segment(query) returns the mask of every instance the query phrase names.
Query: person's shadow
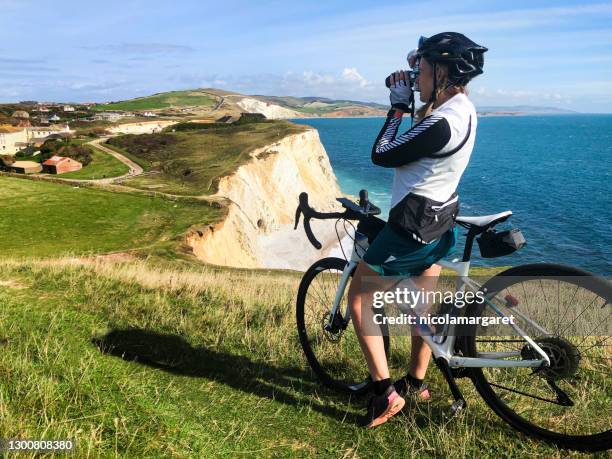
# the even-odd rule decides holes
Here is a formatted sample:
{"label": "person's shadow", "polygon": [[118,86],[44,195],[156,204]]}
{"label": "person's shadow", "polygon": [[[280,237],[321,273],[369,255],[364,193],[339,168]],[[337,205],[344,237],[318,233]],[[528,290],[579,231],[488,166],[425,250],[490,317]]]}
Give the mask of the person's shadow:
{"label": "person's shadow", "polygon": [[[103,353],[116,356],[128,361],[133,361],[177,375],[206,378],[229,386],[235,389],[262,397],[266,397],[290,405],[296,405],[306,403],[313,409],[336,419],[357,422],[359,417],[349,411],[339,410],[333,406],[320,404],[312,401],[318,397],[307,397],[314,394],[322,387],[308,372],[296,367],[288,368],[276,367],[260,361],[254,361],[245,356],[198,347],[194,347],[179,336],[159,333],[148,330],[131,328],[129,329],[114,329],[102,336],[93,338],[92,341]],[[300,400],[286,390],[290,387],[298,389],[305,398]]]}
{"label": "person's shadow", "polygon": [[[212,350],[204,347],[194,347],[180,336],[160,333],[144,329],[130,328],[126,329],[115,329],[91,340],[103,353],[178,375],[204,378],[224,384],[246,393],[253,394],[290,405],[307,404],[312,409],[342,422],[359,424],[361,420],[360,416],[350,411],[349,397],[335,393],[323,387],[319,381],[310,373],[298,367],[277,367],[264,362],[252,360],[246,356],[223,351]],[[425,426],[433,422],[442,424],[447,422],[444,415],[448,408],[447,400],[442,399],[429,403],[427,412],[414,411],[409,407],[406,411],[414,420],[418,426]],[[314,401],[320,399],[321,391],[327,400],[348,406],[346,410],[336,408],[331,404],[322,404]],[[355,404],[362,409],[368,397],[360,397]],[[299,396],[292,395],[288,389],[292,389]],[[474,422],[481,425],[484,420],[478,419]],[[413,401],[406,400],[411,405]]]}

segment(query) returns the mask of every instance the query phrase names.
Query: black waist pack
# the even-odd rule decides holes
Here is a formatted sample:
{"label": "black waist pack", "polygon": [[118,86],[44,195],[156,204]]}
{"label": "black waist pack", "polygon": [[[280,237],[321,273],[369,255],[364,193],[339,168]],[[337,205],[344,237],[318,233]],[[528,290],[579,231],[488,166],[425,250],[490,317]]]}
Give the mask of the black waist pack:
{"label": "black waist pack", "polygon": [[489,229],[476,239],[477,240],[482,258],[493,258],[507,255],[521,248],[526,244],[526,240],[519,229],[515,229],[499,232],[493,229]]}
{"label": "black waist pack", "polygon": [[418,195],[410,193],[391,209],[388,222],[391,227],[399,233],[425,244],[430,243],[438,239],[445,233],[455,225],[455,219],[459,211],[459,200],[456,192],[445,202],[440,202]]}
{"label": "black waist pack", "polygon": [[356,230],[361,233],[367,236],[369,245],[371,244],[386,224],[385,221],[374,216],[368,216],[367,218],[360,221],[357,226]]}

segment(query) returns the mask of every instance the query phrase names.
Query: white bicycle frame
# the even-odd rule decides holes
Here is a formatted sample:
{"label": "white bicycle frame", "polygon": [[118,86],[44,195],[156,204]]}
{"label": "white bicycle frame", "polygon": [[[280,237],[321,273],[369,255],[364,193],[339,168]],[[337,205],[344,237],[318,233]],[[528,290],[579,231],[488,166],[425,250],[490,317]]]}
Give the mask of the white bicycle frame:
{"label": "white bicycle frame", "polygon": [[[442,358],[447,361],[451,368],[483,367],[496,368],[527,367],[537,368],[550,365],[549,357],[535,341],[517,325],[511,322],[509,324],[539,355],[542,359],[508,360],[503,360],[509,357],[515,357],[520,356],[520,351],[479,353],[479,357],[464,357],[454,353],[456,338],[454,331],[457,326],[450,324],[442,335],[435,335],[427,325],[419,325],[420,335],[431,349],[435,358]],[[333,306],[328,317],[328,323],[334,317],[342,299],[351,274],[361,259],[368,246],[367,238],[356,236],[350,261],[343,271],[334,300]],[[470,265],[470,261],[465,262],[455,259],[451,260],[439,260],[436,264],[453,271],[457,274],[456,291],[464,291],[466,287],[474,292],[478,292],[482,286],[468,277]],[[493,298],[485,299],[486,304],[500,317],[508,317],[491,300],[498,297],[494,296]],[[548,332],[523,314],[519,312],[517,314],[544,334],[549,334]],[[346,320],[350,320],[350,308],[347,307]],[[459,308],[453,305],[453,311]]]}

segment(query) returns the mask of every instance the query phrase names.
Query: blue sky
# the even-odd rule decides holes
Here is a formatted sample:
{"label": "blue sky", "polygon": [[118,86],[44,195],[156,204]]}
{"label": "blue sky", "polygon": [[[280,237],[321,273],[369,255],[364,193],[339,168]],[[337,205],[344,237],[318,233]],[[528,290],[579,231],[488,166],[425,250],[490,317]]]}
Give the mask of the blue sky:
{"label": "blue sky", "polygon": [[405,67],[405,56],[420,36],[445,31],[460,31],[491,50],[485,56],[485,74],[471,82],[470,96],[477,105],[542,105],[564,107],[584,112],[612,112],[612,3],[593,2],[489,1],[309,1],[198,1],[108,0],[103,2],[0,0],[0,102],[24,100],[102,101],[124,99],[163,91],[203,87],[215,87],[250,94],[320,96],[387,103],[388,98],[383,79],[392,71]]}

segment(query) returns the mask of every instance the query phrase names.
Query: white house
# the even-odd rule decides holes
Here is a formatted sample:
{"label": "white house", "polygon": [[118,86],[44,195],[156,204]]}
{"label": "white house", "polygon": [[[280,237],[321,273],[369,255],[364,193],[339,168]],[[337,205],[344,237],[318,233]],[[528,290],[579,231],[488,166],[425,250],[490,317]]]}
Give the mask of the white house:
{"label": "white house", "polygon": [[24,146],[27,145],[28,137],[26,128],[20,127],[15,127],[8,125],[0,125],[0,155],[13,155]]}
{"label": "white house", "polygon": [[96,115],[95,115],[94,119],[98,120],[102,120],[106,121],[115,122],[124,117],[125,116],[121,113],[111,112],[102,112]]}
{"label": "white house", "polygon": [[43,141],[49,136],[53,134],[71,134],[75,131],[71,131],[67,124],[63,127],[53,126],[17,127],[6,125],[0,125],[0,155],[14,155],[20,150],[38,141]]}
{"label": "white house", "polygon": [[68,105],[64,105],[63,107],[63,111],[66,112],[74,112],[75,110],[76,109],[72,106]]}
{"label": "white house", "polygon": [[28,133],[28,141],[38,140],[42,140],[49,136],[53,134],[58,134],[62,133],[69,134],[73,133],[75,131],[71,131],[68,125],[63,126],[65,127],[51,126],[43,126],[27,127],[26,129]]}

